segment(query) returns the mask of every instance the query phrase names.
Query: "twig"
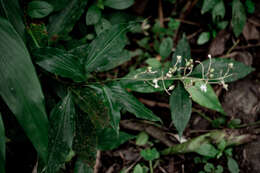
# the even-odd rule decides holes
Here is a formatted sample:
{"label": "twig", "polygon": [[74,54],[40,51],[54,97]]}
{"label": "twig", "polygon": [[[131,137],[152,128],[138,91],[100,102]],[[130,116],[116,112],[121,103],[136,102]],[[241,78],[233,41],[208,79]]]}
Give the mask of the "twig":
{"label": "twig", "polygon": [[260,27],[260,24],[252,19],[248,19],[249,22],[258,27]]}
{"label": "twig", "polygon": [[240,40],[238,39],[231,48],[227,51],[226,55],[229,55],[235,47],[239,44]]}
{"label": "twig", "polygon": [[141,160],[142,156],[139,156],[136,161],[125,170],[125,173],[128,173],[137,163]]}
{"label": "twig", "polygon": [[[174,20],[179,21],[179,22],[191,25],[196,26],[202,26],[198,23],[197,23],[190,21],[178,18],[174,18]],[[164,18],[164,21],[170,21],[170,18]]]}
{"label": "twig", "polygon": [[189,40],[196,36],[198,34],[203,31],[203,29],[199,29],[199,30],[187,36],[188,41]]}
{"label": "twig", "polygon": [[102,151],[98,150],[96,156],[96,162],[94,168],[94,173],[98,173],[99,169],[101,165],[100,161],[101,159],[101,152]]}
{"label": "twig", "polygon": [[163,13],[162,0],[159,0],[158,10],[158,14],[161,28],[162,27],[164,27],[164,18]]}
{"label": "twig", "polygon": [[123,120],[121,121],[120,122],[120,126],[123,128],[131,130],[140,131],[144,131],[149,135],[154,138],[157,139],[167,146],[173,146],[175,143],[169,139],[168,140],[167,133],[163,129],[150,124],[139,122],[141,121],[133,120]]}
{"label": "twig", "polygon": [[155,101],[142,98],[140,98],[139,101],[151,107],[157,106],[160,107],[166,108],[170,108],[170,105],[168,103],[158,102]]}

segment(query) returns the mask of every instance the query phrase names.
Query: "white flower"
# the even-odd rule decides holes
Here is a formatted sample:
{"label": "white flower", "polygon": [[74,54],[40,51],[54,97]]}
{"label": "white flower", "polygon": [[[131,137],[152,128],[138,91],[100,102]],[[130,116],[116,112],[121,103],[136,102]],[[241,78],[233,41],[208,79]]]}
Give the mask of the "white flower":
{"label": "white flower", "polygon": [[175,85],[171,85],[168,89],[168,91],[170,91],[174,89],[175,87]]}
{"label": "white flower", "polygon": [[155,88],[159,88],[160,86],[158,84],[158,79],[153,79],[154,87]]}
{"label": "white flower", "polygon": [[172,76],[172,74],[170,73],[168,73],[167,72],[166,77],[171,78]]}
{"label": "white flower", "polygon": [[208,58],[212,58],[211,54],[208,54]]}
{"label": "white flower", "polygon": [[177,56],[177,62],[181,62],[182,57],[178,55]]}
{"label": "white flower", "polygon": [[231,68],[232,69],[234,65],[233,63],[229,63],[228,65],[230,69]]}
{"label": "white flower", "polygon": [[206,84],[202,84],[200,87],[201,91],[206,92],[207,92],[207,88]]}

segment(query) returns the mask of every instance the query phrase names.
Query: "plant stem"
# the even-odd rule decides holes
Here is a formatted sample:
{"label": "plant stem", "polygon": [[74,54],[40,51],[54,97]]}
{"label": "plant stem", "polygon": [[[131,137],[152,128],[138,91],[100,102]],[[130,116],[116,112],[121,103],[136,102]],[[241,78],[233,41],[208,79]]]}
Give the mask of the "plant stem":
{"label": "plant stem", "polygon": [[154,173],[153,172],[152,160],[149,160],[150,173]]}
{"label": "plant stem", "polygon": [[28,29],[27,30],[28,34],[30,35],[34,43],[37,48],[40,48],[40,46],[38,42],[34,36],[30,28]]}

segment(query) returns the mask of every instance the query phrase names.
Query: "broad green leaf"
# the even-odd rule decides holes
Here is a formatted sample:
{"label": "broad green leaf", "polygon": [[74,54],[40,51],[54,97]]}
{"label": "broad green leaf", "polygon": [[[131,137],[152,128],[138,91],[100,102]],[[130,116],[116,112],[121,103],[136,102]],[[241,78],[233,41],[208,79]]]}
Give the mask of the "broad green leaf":
{"label": "broad green leaf", "polygon": [[204,0],[203,3],[201,10],[201,14],[203,14],[209,11],[217,4],[218,0]]}
{"label": "broad green leaf", "polygon": [[23,16],[24,16],[22,8],[20,7],[19,0],[0,0],[0,2],[6,17],[13,26],[16,31],[25,42],[26,40],[26,36],[25,27],[26,29],[24,22]]}
{"label": "broad green leaf", "polygon": [[121,85],[117,83],[111,83],[109,86],[113,93],[113,97],[117,100],[116,101],[124,107],[124,109],[133,114],[138,118],[144,119],[152,121],[161,121],[161,119],[152,113],[152,111],[145,107],[139,100],[129,93],[124,89],[123,89]]}
{"label": "broad green leaf", "polygon": [[160,155],[156,148],[151,148],[153,149],[147,149],[141,150],[140,155],[141,153],[141,155],[145,160],[150,161],[157,159],[161,156]]}
{"label": "broad green leaf", "polygon": [[247,12],[251,14],[253,14],[255,10],[255,3],[251,0],[246,0],[245,3],[246,9],[247,7]]}
{"label": "broad green leaf", "polygon": [[114,98],[113,98],[111,89],[106,86],[103,86],[102,89],[104,97],[104,104],[107,105],[107,106],[109,110],[108,112],[110,117],[111,124],[114,130],[118,133],[119,129],[119,122],[121,118],[120,109],[121,111],[121,105],[119,105],[119,104],[115,102]]}
{"label": "broad green leaf", "polygon": [[214,166],[212,163],[206,163],[204,166],[204,170],[208,173],[210,173],[214,172],[215,167]]}
{"label": "broad green leaf", "polygon": [[27,13],[31,18],[43,18],[49,15],[53,10],[53,6],[47,2],[46,1],[42,1],[36,0],[37,1],[32,1],[28,4]]}
{"label": "broad green leaf", "polygon": [[134,168],[133,173],[144,173],[142,166],[139,164],[137,164]]}
{"label": "broad green leaf", "polygon": [[202,45],[206,43],[210,40],[210,33],[208,32],[202,32],[199,36],[198,41],[197,39],[197,44],[200,45]]}
{"label": "broad green leaf", "polygon": [[135,138],[135,136],[131,135],[121,131],[117,134],[114,129],[110,128],[106,128],[104,129],[99,131],[98,134],[98,149],[103,151],[108,150],[112,150],[131,139]]}
{"label": "broad green leaf", "polygon": [[70,78],[76,82],[80,82],[85,80],[83,63],[81,64],[79,59],[75,56],[63,50],[55,48],[47,47],[49,48],[45,48],[35,49],[33,50],[33,54],[36,59],[36,63],[41,67],[47,71],[61,76],[64,77]]}
{"label": "broad green leaf", "polygon": [[227,163],[229,171],[232,173],[239,173],[240,169],[239,171],[239,167],[236,161],[236,159],[235,161],[232,157],[228,157],[228,163]]}
{"label": "broad green leaf", "polygon": [[[205,107],[210,109],[215,110],[223,114],[225,114],[223,109],[213,89],[210,84],[208,84],[206,85],[205,82],[201,81],[198,81],[193,84],[195,85],[185,87],[185,88],[189,93],[191,96],[192,100],[201,105]],[[206,87],[206,92],[201,89],[201,86],[205,85],[203,86],[207,86]],[[188,83],[190,82],[189,80]]]}
{"label": "broad green leaf", "polygon": [[48,131],[48,121],[44,105],[44,97],[42,93],[41,87],[38,79],[33,65],[31,61],[30,56],[24,43],[11,24],[6,20],[0,17],[0,40],[1,38],[0,47],[1,52],[0,65],[0,76],[1,80],[0,91],[1,96],[15,116],[36,149],[43,160],[47,162]]}
{"label": "broad green leaf", "polygon": [[96,128],[92,123],[89,117],[89,115],[83,112],[78,109],[76,109],[76,131],[73,143],[73,149],[77,155],[80,160],[80,162],[85,164],[85,166],[82,165],[80,166],[84,168],[79,168],[78,172],[79,171],[86,168],[89,172],[91,170],[88,168],[94,168],[95,163],[96,159],[97,149],[97,132],[96,134],[97,129]]}
{"label": "broad green leaf", "polygon": [[[86,72],[99,71],[103,71],[102,66],[107,66],[115,63],[117,64],[116,60],[120,60],[120,56],[122,52],[122,49],[125,47],[126,43],[125,33],[129,28],[129,26],[125,25],[115,25],[106,31],[101,33],[94,41],[92,41],[87,50],[88,50],[88,55],[85,61],[85,68]],[[112,55],[114,61],[109,60],[110,59]]]}
{"label": "broad green leaf", "polygon": [[77,105],[83,112],[87,114],[92,123],[96,129],[101,129],[109,126],[109,120],[108,107],[105,105],[102,97],[100,97],[100,93],[98,93],[98,91],[88,87],[84,87],[86,88],[78,89],[74,89],[73,92],[74,96],[74,100]]}
{"label": "broad green leaf", "polygon": [[94,25],[98,23],[100,21],[101,17],[102,14],[100,9],[95,5],[91,5],[88,9],[87,13],[86,14],[86,24],[89,25]]}
{"label": "broad green leaf", "polygon": [[145,61],[150,67],[157,69],[155,68],[160,68],[162,65],[160,61],[155,58],[150,58]]}
{"label": "broad green leaf", "polygon": [[54,7],[54,11],[58,11],[66,7],[71,0],[44,0],[46,1]]}
{"label": "broad green leaf", "polygon": [[67,155],[69,154],[72,147],[73,140],[75,131],[75,107],[73,102],[71,93],[69,91],[67,95],[60,103],[58,103],[52,110],[50,116],[49,140],[49,152],[47,166],[47,173],[57,173],[62,164],[64,164],[66,160]]}
{"label": "broad green leaf", "polygon": [[54,15],[50,16],[50,19],[48,27],[49,40],[50,42],[54,42],[61,38],[65,38],[69,35],[68,34],[73,28],[75,24],[83,13],[87,4],[88,0],[71,0],[66,6],[63,10],[56,14],[52,14]]}
{"label": "broad green leaf", "polygon": [[134,4],[134,0],[104,0],[104,5],[106,6],[114,9],[121,10],[128,8]]}
{"label": "broad green leaf", "polygon": [[6,152],[5,148],[6,150],[5,143],[5,131],[3,122],[1,112],[0,115],[0,164],[1,162],[0,167],[0,172],[6,173],[5,172],[5,158]]}
{"label": "broad green leaf", "polygon": [[141,134],[140,132],[136,138],[136,145],[141,145],[139,146],[144,145],[148,142],[149,138],[149,135],[147,133],[143,132],[141,132]]}
{"label": "broad green leaf", "polygon": [[136,70],[131,72],[123,78],[120,81],[123,87],[126,88],[130,89],[137,92],[146,93],[150,93],[154,92],[163,91],[169,87],[172,83],[172,81],[170,80],[164,80],[164,82],[165,88],[164,88],[162,80],[158,80],[158,88],[155,88],[155,84],[153,82],[154,79],[159,78],[164,74],[164,76],[167,72],[167,69],[163,70],[159,68],[153,69],[152,67],[152,73],[149,73],[147,68],[140,68]]}
{"label": "broad green leaf", "polygon": [[222,21],[217,23],[217,28],[221,30],[225,29],[227,27],[228,23],[228,21]]}
{"label": "broad green leaf", "polygon": [[214,22],[218,22],[220,20],[218,19],[223,19],[225,15],[225,5],[223,1],[224,0],[220,0],[214,7],[212,11],[212,17]]}
{"label": "broad green leaf", "polygon": [[80,159],[77,159],[76,164],[75,162],[74,173],[93,173],[93,169],[89,167],[90,166]]}
{"label": "broad green leaf", "polygon": [[182,136],[183,132],[187,125],[189,121],[191,115],[192,105],[191,98],[190,100],[189,94],[182,85],[182,84],[179,83],[175,89],[173,91],[170,97],[170,103],[171,115],[173,123],[177,130],[180,137]]}
{"label": "broad green leaf", "polygon": [[169,37],[164,39],[163,40],[160,45],[159,50],[159,52],[163,60],[164,59],[166,58],[171,54],[173,46],[173,42],[172,38]]}
{"label": "broad green leaf", "polygon": [[195,150],[195,152],[203,156],[205,156],[213,158],[218,154],[218,150],[211,144],[205,143],[200,146],[200,147]]}
{"label": "broad green leaf", "polygon": [[[244,77],[254,70],[254,69],[240,62],[225,58],[213,58],[211,61],[211,69],[214,69],[214,71],[210,73],[213,74],[213,78],[209,80],[211,81],[220,82],[222,77],[226,74],[227,75],[224,79],[225,82],[231,82],[235,81]],[[193,69],[192,75],[200,77],[202,77],[202,67],[201,65],[197,65],[194,70]],[[210,66],[210,61],[209,59],[202,62],[202,63],[204,67],[204,75],[205,77],[207,73]],[[231,66],[228,64],[234,64],[232,65],[233,67],[232,68],[228,67]]]}
{"label": "broad green leaf", "polygon": [[191,57],[191,54],[190,47],[189,43],[185,35],[184,34],[182,38],[178,43],[176,49],[176,50],[173,55],[172,58],[172,64],[174,65],[177,61],[177,56],[181,56],[182,57],[181,62],[182,63],[179,63],[177,67],[184,66],[186,62],[187,59],[188,61]]}
{"label": "broad green leaf", "polygon": [[180,25],[180,21],[178,21],[172,18],[170,18],[170,20],[168,24],[168,27],[172,30],[170,31],[178,29]]}
{"label": "broad green leaf", "polygon": [[94,27],[96,34],[99,35],[104,31],[105,31],[111,28],[112,26],[110,22],[104,18],[101,18],[101,19]]}
{"label": "broad green leaf", "polygon": [[243,4],[239,1],[241,0],[233,0],[232,3],[232,19],[231,23],[233,28],[233,31],[236,37],[237,37],[241,34],[246,23],[246,14]]}

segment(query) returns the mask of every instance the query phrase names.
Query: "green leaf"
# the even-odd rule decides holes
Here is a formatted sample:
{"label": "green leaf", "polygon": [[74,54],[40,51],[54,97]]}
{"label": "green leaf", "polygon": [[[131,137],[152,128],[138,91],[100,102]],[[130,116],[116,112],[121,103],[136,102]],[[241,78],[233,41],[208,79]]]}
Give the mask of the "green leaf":
{"label": "green leaf", "polygon": [[217,4],[218,0],[204,0],[203,3],[201,11],[201,14],[203,14],[209,11]]}
{"label": "green leaf", "polygon": [[69,154],[72,147],[75,130],[75,109],[74,104],[72,100],[72,96],[70,92],[68,92],[67,96],[58,104],[52,109],[50,116],[49,140],[49,152],[47,166],[47,173],[57,173],[62,164],[64,164],[66,160],[67,155]]}
{"label": "green leaf", "polygon": [[218,150],[211,144],[205,143],[206,144],[202,144],[199,148],[195,150],[195,152],[203,156],[205,156],[213,158],[218,154]]}
{"label": "green leaf", "polygon": [[206,43],[210,40],[210,33],[208,32],[202,32],[199,36],[198,41],[197,39],[197,44],[200,45],[202,45]]}
{"label": "green leaf", "polygon": [[101,17],[102,14],[100,9],[95,5],[91,5],[88,9],[87,13],[86,14],[86,24],[89,25],[94,25],[98,23],[100,21]]}
{"label": "green leaf", "polygon": [[46,1],[42,1],[36,0],[37,1],[32,1],[28,4],[27,13],[31,18],[43,18],[49,15],[53,10],[53,6],[47,2]]}
{"label": "green leaf", "polygon": [[139,164],[137,164],[134,168],[133,173],[144,173],[142,166]]}
{"label": "green leaf", "polygon": [[84,69],[83,64],[81,64],[79,59],[75,56],[63,50],[49,47],[47,48],[34,49],[33,52],[34,57],[36,57],[36,63],[41,67],[47,71],[61,76],[63,77],[70,78],[75,81],[78,82],[84,81],[86,78],[84,75]]}
{"label": "green leaf", "polygon": [[170,18],[170,20],[168,24],[168,26],[171,30],[172,33],[172,30],[177,30],[180,24],[180,21],[178,21],[172,18]]}
{"label": "green leaf", "polygon": [[96,134],[97,129],[93,124],[90,119],[90,116],[84,112],[83,113],[80,109],[76,109],[76,131],[73,143],[73,149],[77,155],[80,160],[81,164],[82,168],[78,167],[79,171],[83,169],[87,169],[89,171],[91,170],[88,168],[94,168],[97,152],[97,132]]}
{"label": "green leaf", "polygon": [[0,167],[0,172],[6,173],[5,172],[5,161],[6,149],[5,140],[6,142],[5,137],[5,131],[3,122],[1,112],[0,115],[0,164],[1,162]]}
{"label": "green leaf", "polygon": [[95,31],[97,35],[99,35],[104,31],[105,31],[111,28],[111,26],[112,26],[110,22],[104,18],[100,18],[102,19],[96,24],[94,28],[95,28]]}
{"label": "green leaf", "polygon": [[232,173],[239,173],[240,169],[239,171],[239,167],[236,161],[236,159],[235,161],[232,157],[228,157],[228,163],[227,163],[229,171]]}
{"label": "green leaf", "polygon": [[59,39],[65,38],[67,37],[69,32],[71,31],[78,20],[83,13],[87,4],[88,0],[71,0],[66,6],[63,10],[56,14],[52,14],[54,15],[50,16],[50,19],[48,27],[49,41],[51,42],[55,42]]}
{"label": "green leaf", "polygon": [[144,119],[152,121],[161,121],[161,119],[152,113],[152,111],[145,107],[139,100],[129,93],[124,89],[123,89],[121,85],[117,83],[111,83],[109,86],[113,93],[113,97],[117,100],[116,101],[124,107],[124,109],[133,114],[138,118]]}
{"label": "green leaf", "polygon": [[173,123],[177,130],[180,137],[181,137],[185,128],[189,121],[191,115],[192,105],[191,99],[189,98],[189,94],[182,85],[182,84],[179,83],[175,89],[173,91],[170,97],[170,103],[171,115]]}
{"label": "green leaf", "polygon": [[136,145],[140,145],[140,146],[144,145],[148,142],[149,138],[149,135],[148,134],[144,132],[140,132],[136,138]]}
{"label": "green leaf", "polygon": [[104,0],[104,5],[106,6],[114,9],[121,10],[128,8],[134,4],[134,0]]}
{"label": "green leaf", "polygon": [[163,60],[164,59],[166,58],[171,54],[173,46],[173,42],[172,38],[168,37],[164,39],[163,39],[162,43],[161,43],[159,48],[159,52]]}
{"label": "green leaf", "polygon": [[[254,69],[240,62],[225,58],[215,58],[211,59],[211,69],[215,69],[213,70],[215,71],[210,73],[213,74],[213,78],[208,81],[216,82],[220,82],[221,80],[220,78],[224,76],[227,72],[228,77],[225,77],[224,81],[227,82],[231,82],[235,81],[244,77],[254,70]],[[200,64],[196,66],[192,73],[192,75],[200,77],[202,77],[202,68],[201,64]],[[207,73],[210,66],[210,61],[209,59],[202,62],[202,63],[204,67],[204,75],[205,77]],[[229,69],[229,64],[233,64],[232,66],[234,67],[230,68]]]}
{"label": "green leaf", "polygon": [[[166,70],[159,69],[161,68],[152,69],[152,73],[148,73],[147,70],[147,68],[140,68],[136,70],[131,72],[123,78],[120,81],[123,87],[126,88],[130,89],[137,92],[145,93],[149,93],[161,91],[164,91],[165,89],[164,89],[162,80],[159,80],[158,83],[159,87],[157,88],[154,87],[153,79],[159,78],[162,76],[162,72],[164,74],[166,74],[168,70],[164,69]],[[172,84],[172,81],[168,80],[165,80],[164,82],[165,86],[166,90]]]}
{"label": "green leaf", "polygon": [[88,87],[84,87],[86,88],[76,89],[72,90],[74,95],[74,100],[77,105],[83,112],[87,114],[92,123],[96,129],[101,129],[109,126],[109,119],[108,108],[104,103],[103,98],[101,97],[103,93],[100,92],[100,93],[95,89],[90,88]]}
{"label": "green leaf", "polygon": [[0,91],[1,96],[15,116],[34,146],[38,152],[41,158],[45,161],[47,160],[48,132],[48,121],[44,105],[44,97],[42,93],[41,87],[38,79],[33,65],[31,61],[30,56],[25,45],[23,41],[12,26],[6,19],[0,18],[0,40],[1,38],[0,47],[1,52],[0,71],[0,76],[1,80]]}
{"label": "green leaf", "polygon": [[217,28],[221,30],[225,29],[227,27],[228,23],[228,21],[222,21],[217,23]]}
{"label": "green leaf", "polygon": [[[190,86],[188,86],[186,85],[185,89],[190,93],[192,100],[201,105],[205,107],[210,109],[215,110],[223,114],[225,114],[223,109],[213,89],[210,84],[207,84],[206,86],[205,82],[201,81],[196,81],[194,85]],[[200,87],[202,86],[205,85],[206,87],[206,92],[201,89]],[[189,83],[190,81],[186,82]]]}
{"label": "green leaf", "polygon": [[118,133],[119,131],[119,124],[121,117],[120,111],[122,106],[115,102],[115,101],[113,97],[111,89],[106,86],[103,86],[102,89],[104,97],[104,103],[109,109],[109,113],[111,124],[114,130]]}
{"label": "green leaf", "polygon": [[223,0],[220,0],[214,7],[212,11],[212,17],[214,22],[218,22],[219,19],[223,19],[225,15],[225,6]]}
{"label": "green leaf", "polygon": [[[126,44],[126,40],[125,35],[126,31],[130,28],[126,25],[115,25],[106,31],[101,33],[94,41],[92,41],[87,50],[88,50],[88,55],[85,62],[85,68],[86,72],[98,71],[102,71],[105,70],[101,67],[103,66],[107,66],[115,63],[118,65],[116,61],[120,59],[120,56],[122,52],[122,50]],[[112,56],[113,61],[110,60],[109,56]]]}
{"label": "green leaf", "polygon": [[140,155],[141,153],[141,155],[145,160],[150,161],[157,159],[161,156],[160,155],[156,148],[151,148],[153,149],[147,149],[141,150]]}
{"label": "green leaf", "polygon": [[251,14],[253,14],[255,10],[255,3],[251,0],[246,0],[245,3],[246,9],[247,7],[247,12]]}
{"label": "green leaf", "polygon": [[182,58],[181,63],[178,64],[177,67],[180,67],[185,65],[187,59],[188,61],[191,57],[191,54],[190,47],[189,43],[185,35],[183,35],[182,39],[179,41],[177,45],[176,50],[173,55],[172,58],[172,64],[174,65],[177,61],[177,56],[181,56]]}
{"label": "green leaf", "polygon": [[217,165],[217,170],[216,168],[215,173],[223,173],[224,170],[222,166],[221,165]]}
{"label": "green leaf", "polygon": [[80,159],[77,159],[76,164],[75,162],[74,173],[93,173],[93,169],[89,167],[90,166]]}
{"label": "green leaf", "polygon": [[233,28],[233,31],[236,37],[237,37],[241,34],[246,23],[246,14],[243,4],[239,1],[241,0],[233,0],[232,3],[232,19],[231,23]]}
{"label": "green leaf", "polygon": [[26,29],[24,22],[23,16],[24,16],[22,8],[20,7],[19,0],[0,0],[1,5],[3,10],[5,14],[5,16],[13,26],[16,31],[25,42],[26,40],[26,34],[25,27]]}
{"label": "green leaf", "polygon": [[160,61],[155,58],[150,58],[145,61],[150,67],[157,69],[155,68],[160,68],[162,65]]}
{"label": "green leaf", "polygon": [[212,173],[213,172],[215,168],[213,164],[211,163],[206,163],[204,166],[204,170],[209,173]]}
{"label": "green leaf", "polygon": [[131,139],[135,138],[135,136],[120,131],[118,135],[113,128],[106,128],[98,132],[98,149],[103,151],[108,150],[112,150]]}

